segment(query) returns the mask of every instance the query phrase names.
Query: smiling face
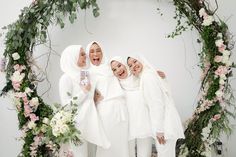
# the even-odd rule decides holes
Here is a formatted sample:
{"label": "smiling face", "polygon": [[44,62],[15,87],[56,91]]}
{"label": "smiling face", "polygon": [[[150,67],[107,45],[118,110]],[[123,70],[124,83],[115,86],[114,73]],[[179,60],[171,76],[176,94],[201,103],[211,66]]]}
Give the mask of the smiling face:
{"label": "smiling face", "polygon": [[127,63],[131,72],[134,76],[138,76],[142,71],[143,70],[143,66],[141,62],[134,58],[130,57],[129,57],[127,61]]}
{"label": "smiling face", "polygon": [[114,60],[114,61],[111,62],[111,68],[113,72],[113,73],[116,77],[120,79],[124,79],[127,78],[128,74],[127,68],[124,66],[126,65],[124,65],[119,62]]}
{"label": "smiling face", "polygon": [[83,48],[80,49],[79,57],[77,63],[78,66],[81,67],[85,67],[86,65],[86,54]]}
{"label": "smiling face", "polygon": [[103,57],[103,54],[101,48],[97,43],[93,43],[91,47],[90,46],[89,55],[90,60],[93,65],[98,66],[100,65]]}

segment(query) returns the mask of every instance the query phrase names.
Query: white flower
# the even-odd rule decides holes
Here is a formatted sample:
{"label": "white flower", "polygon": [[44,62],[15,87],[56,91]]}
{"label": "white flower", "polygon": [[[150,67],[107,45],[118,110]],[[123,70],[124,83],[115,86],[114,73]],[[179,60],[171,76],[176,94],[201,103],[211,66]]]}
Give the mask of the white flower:
{"label": "white flower", "polygon": [[69,131],[69,127],[67,125],[64,125],[60,126],[60,133],[63,134],[64,134]]}
{"label": "white flower", "polygon": [[20,71],[15,71],[11,77],[11,81],[14,82],[21,82],[25,76],[25,74],[23,73],[18,72]]}
{"label": "white flower", "polygon": [[222,97],[224,93],[221,91],[223,90],[219,90],[215,92],[216,96],[218,97]]}
{"label": "white flower", "polygon": [[25,89],[25,93],[29,95],[31,95],[29,94],[33,92],[33,90],[32,90],[28,87],[26,88]]}
{"label": "white flower", "polygon": [[202,17],[207,15],[207,14],[204,8],[201,8],[199,11],[199,16]]}
{"label": "white flower", "polygon": [[214,21],[214,20],[213,16],[205,16],[202,24],[203,26],[207,26],[211,25]]}
{"label": "white flower", "polygon": [[39,102],[37,97],[35,97],[31,99],[30,102],[30,106],[35,108],[36,110],[37,106],[38,108]]}
{"label": "white flower", "polygon": [[218,33],[217,36],[217,37],[222,38],[223,37],[222,33]]}
{"label": "white flower", "polygon": [[20,59],[20,55],[16,52],[12,54],[13,60],[16,60]]}
{"label": "white flower", "polygon": [[225,56],[229,56],[231,52],[229,50],[225,50],[221,53]]}
{"label": "white flower", "polygon": [[222,46],[224,41],[221,39],[219,39],[215,41],[215,45],[218,47],[221,47]]}
{"label": "white flower", "polygon": [[28,124],[28,128],[31,129],[35,128],[36,126],[36,124],[32,121],[31,120]]}
{"label": "white flower", "polygon": [[225,83],[224,79],[221,78],[219,82],[220,85],[224,85]]}
{"label": "white flower", "polygon": [[232,65],[232,61],[228,60],[225,64],[227,65],[225,66],[229,66],[228,67]]}
{"label": "white flower", "polygon": [[44,125],[45,124],[49,124],[49,119],[45,117],[43,120]]}
{"label": "white flower", "polygon": [[222,62],[223,63],[227,63],[229,60],[229,56],[225,55],[223,55]]}

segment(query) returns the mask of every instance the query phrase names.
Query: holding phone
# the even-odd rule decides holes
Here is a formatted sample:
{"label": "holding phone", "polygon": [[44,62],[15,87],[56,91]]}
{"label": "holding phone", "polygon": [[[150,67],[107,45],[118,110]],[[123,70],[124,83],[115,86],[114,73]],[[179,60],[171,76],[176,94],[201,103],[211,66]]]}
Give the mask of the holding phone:
{"label": "holding phone", "polygon": [[89,76],[89,71],[85,70],[81,70],[80,75],[80,84],[84,86],[88,85],[90,83]]}

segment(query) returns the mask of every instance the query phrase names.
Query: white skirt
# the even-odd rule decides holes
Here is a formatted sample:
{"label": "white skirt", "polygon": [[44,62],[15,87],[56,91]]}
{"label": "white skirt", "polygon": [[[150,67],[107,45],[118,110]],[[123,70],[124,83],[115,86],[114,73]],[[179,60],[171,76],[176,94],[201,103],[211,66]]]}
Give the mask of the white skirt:
{"label": "white skirt", "polygon": [[106,149],[103,148],[98,146],[97,148],[96,157],[129,157],[128,144],[128,113],[124,101],[120,101],[112,100],[110,101],[102,102],[98,104],[98,113],[100,114],[104,128],[106,134],[111,144],[110,148]]}

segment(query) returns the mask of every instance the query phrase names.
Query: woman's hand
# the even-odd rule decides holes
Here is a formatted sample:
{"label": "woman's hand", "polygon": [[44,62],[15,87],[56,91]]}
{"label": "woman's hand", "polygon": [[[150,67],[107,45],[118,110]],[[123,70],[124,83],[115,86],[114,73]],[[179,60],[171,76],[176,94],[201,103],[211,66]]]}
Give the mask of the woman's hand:
{"label": "woman's hand", "polygon": [[91,89],[91,84],[89,83],[85,85],[84,84],[80,84],[80,85],[82,89],[85,93],[90,91]]}
{"label": "woman's hand", "polygon": [[100,91],[96,89],[94,95],[94,101],[96,106],[101,100],[103,100],[103,96],[101,95]]}
{"label": "woman's hand", "polygon": [[165,73],[161,71],[157,70],[157,74],[163,79],[167,78],[166,77]]}
{"label": "woman's hand", "polygon": [[166,142],[164,135],[164,133],[157,133],[156,136],[159,143],[160,144],[165,144]]}

